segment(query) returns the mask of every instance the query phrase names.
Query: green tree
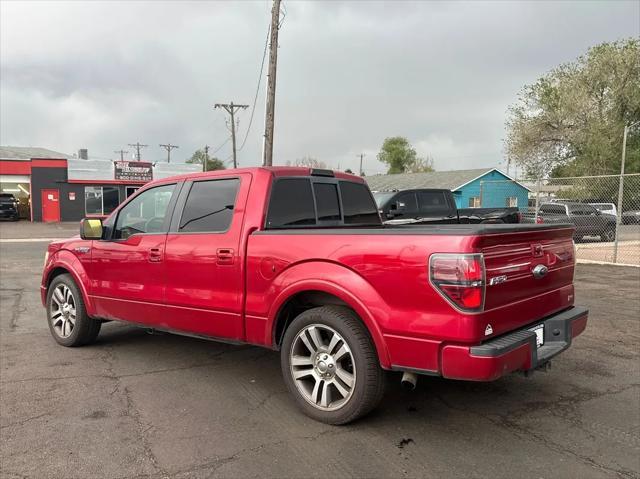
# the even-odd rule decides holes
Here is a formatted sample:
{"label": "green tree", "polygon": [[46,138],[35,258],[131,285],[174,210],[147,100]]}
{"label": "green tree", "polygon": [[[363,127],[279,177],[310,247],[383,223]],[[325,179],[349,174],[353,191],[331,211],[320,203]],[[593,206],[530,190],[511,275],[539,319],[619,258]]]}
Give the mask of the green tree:
{"label": "green tree", "polygon": [[406,138],[398,136],[399,137],[389,137],[384,140],[382,147],[377,156],[378,161],[385,163],[389,166],[388,170],[388,174],[395,174],[409,172],[424,172],[433,171],[433,162],[431,158],[424,159],[419,157],[414,149]]}
{"label": "green tree", "polygon": [[629,173],[640,172],[640,48],[640,40],[632,38],[611,43],[604,43],[591,48],[587,53],[576,60],[558,67],[521,91],[518,102],[509,108],[508,113],[505,151],[508,159],[522,166],[529,176],[574,176],[620,173],[620,167],[623,131],[625,125],[633,125],[628,134],[626,169]]}
{"label": "green tree", "polygon": [[194,154],[185,162],[191,164],[198,164],[202,165],[206,161],[206,171],[220,170],[225,168],[224,162],[219,159],[215,157],[211,157],[206,159],[206,154],[204,149],[199,149],[194,152]]}

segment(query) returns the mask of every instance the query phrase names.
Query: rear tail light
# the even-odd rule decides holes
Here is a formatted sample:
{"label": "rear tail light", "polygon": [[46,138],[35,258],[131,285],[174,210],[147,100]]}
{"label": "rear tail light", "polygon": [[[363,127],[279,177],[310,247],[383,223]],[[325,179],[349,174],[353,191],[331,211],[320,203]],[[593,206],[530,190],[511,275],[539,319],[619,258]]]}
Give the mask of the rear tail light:
{"label": "rear tail light", "polygon": [[543,224],[544,222],[543,218],[542,217],[538,215],[536,218],[536,223],[539,224]]}
{"label": "rear tail light", "polygon": [[485,285],[485,273],[483,257],[481,254],[435,254],[430,257],[429,268],[430,280],[435,289],[448,301],[455,307],[461,310],[472,312],[481,311],[484,303]]}
{"label": "rear tail light", "polygon": [[519,210],[516,214],[516,222],[518,223],[522,223],[522,212],[520,211]]}

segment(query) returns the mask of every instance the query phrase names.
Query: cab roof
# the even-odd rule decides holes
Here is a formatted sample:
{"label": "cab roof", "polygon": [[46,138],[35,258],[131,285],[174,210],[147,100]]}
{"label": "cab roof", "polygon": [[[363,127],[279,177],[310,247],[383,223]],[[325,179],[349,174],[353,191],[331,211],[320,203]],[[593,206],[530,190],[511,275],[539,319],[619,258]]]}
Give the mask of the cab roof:
{"label": "cab roof", "polygon": [[235,173],[255,173],[257,172],[268,173],[276,177],[297,176],[308,176],[331,177],[348,180],[354,182],[364,183],[365,180],[361,177],[343,172],[324,169],[317,169],[306,167],[278,166],[272,166],[268,167],[252,167],[232,169],[217,170],[195,173],[191,173],[164,178],[157,181],[164,183],[168,181],[209,178],[232,175]]}

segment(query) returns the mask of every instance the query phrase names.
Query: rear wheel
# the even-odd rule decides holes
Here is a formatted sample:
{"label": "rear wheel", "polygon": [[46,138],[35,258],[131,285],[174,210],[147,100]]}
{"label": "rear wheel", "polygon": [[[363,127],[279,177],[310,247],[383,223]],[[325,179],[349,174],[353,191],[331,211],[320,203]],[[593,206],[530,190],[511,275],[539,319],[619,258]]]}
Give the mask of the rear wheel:
{"label": "rear wheel", "polygon": [[288,389],[304,413],[319,421],[336,425],[349,423],[370,412],[380,401],[384,393],[385,375],[379,364],[375,348],[367,330],[355,313],[348,308],[335,306],[322,306],[304,312],[294,319],[285,334],[281,352],[281,363],[284,379]]}
{"label": "rear wheel", "polygon": [[601,234],[601,241],[606,242],[611,242],[615,241],[616,233],[615,228],[610,228],[606,230]]}
{"label": "rear wheel", "polygon": [[94,342],[100,332],[101,322],[90,318],[87,314],[82,295],[73,278],[68,274],[63,274],[54,278],[49,287],[47,298],[47,317],[50,330],[53,337],[59,344],[69,347],[85,345]]}

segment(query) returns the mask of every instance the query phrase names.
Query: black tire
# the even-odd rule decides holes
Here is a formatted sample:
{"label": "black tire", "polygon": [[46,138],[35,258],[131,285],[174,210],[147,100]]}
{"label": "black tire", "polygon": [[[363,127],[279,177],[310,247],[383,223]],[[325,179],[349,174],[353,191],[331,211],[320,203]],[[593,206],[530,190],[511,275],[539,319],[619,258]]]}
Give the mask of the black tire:
{"label": "black tire", "polygon": [[[347,424],[367,414],[377,406],[384,395],[386,374],[380,366],[375,347],[367,329],[358,316],[349,308],[338,306],[322,306],[305,311],[295,318],[286,330],[281,350],[281,366],[285,383],[300,409],[308,416],[318,421],[335,425]],[[318,404],[312,404],[303,395],[293,376],[291,363],[294,341],[304,329],[314,325],[327,327],[338,333],[349,348],[352,360],[351,364],[355,379],[355,383],[351,390],[351,395],[336,410],[322,410]],[[322,384],[326,382],[331,383],[332,380],[324,381],[317,379]]]}
{"label": "black tire", "polygon": [[600,236],[601,242],[611,242],[615,241],[616,236],[616,232],[615,228],[607,228]]}
{"label": "black tire", "polygon": [[[47,297],[47,321],[51,333],[55,341],[64,346],[69,347],[75,347],[89,344],[95,341],[100,331],[101,325],[101,321],[90,318],[87,314],[83,298],[81,292],[70,274],[62,274],[55,277],[49,286]],[[58,304],[60,301],[59,296],[53,297],[56,295],[65,293],[56,293],[57,290],[64,291],[66,287],[71,296],[71,300],[65,301],[65,304],[73,305],[75,310],[75,322],[69,334],[65,335],[59,328],[60,321],[64,321],[64,313],[61,314]]]}

